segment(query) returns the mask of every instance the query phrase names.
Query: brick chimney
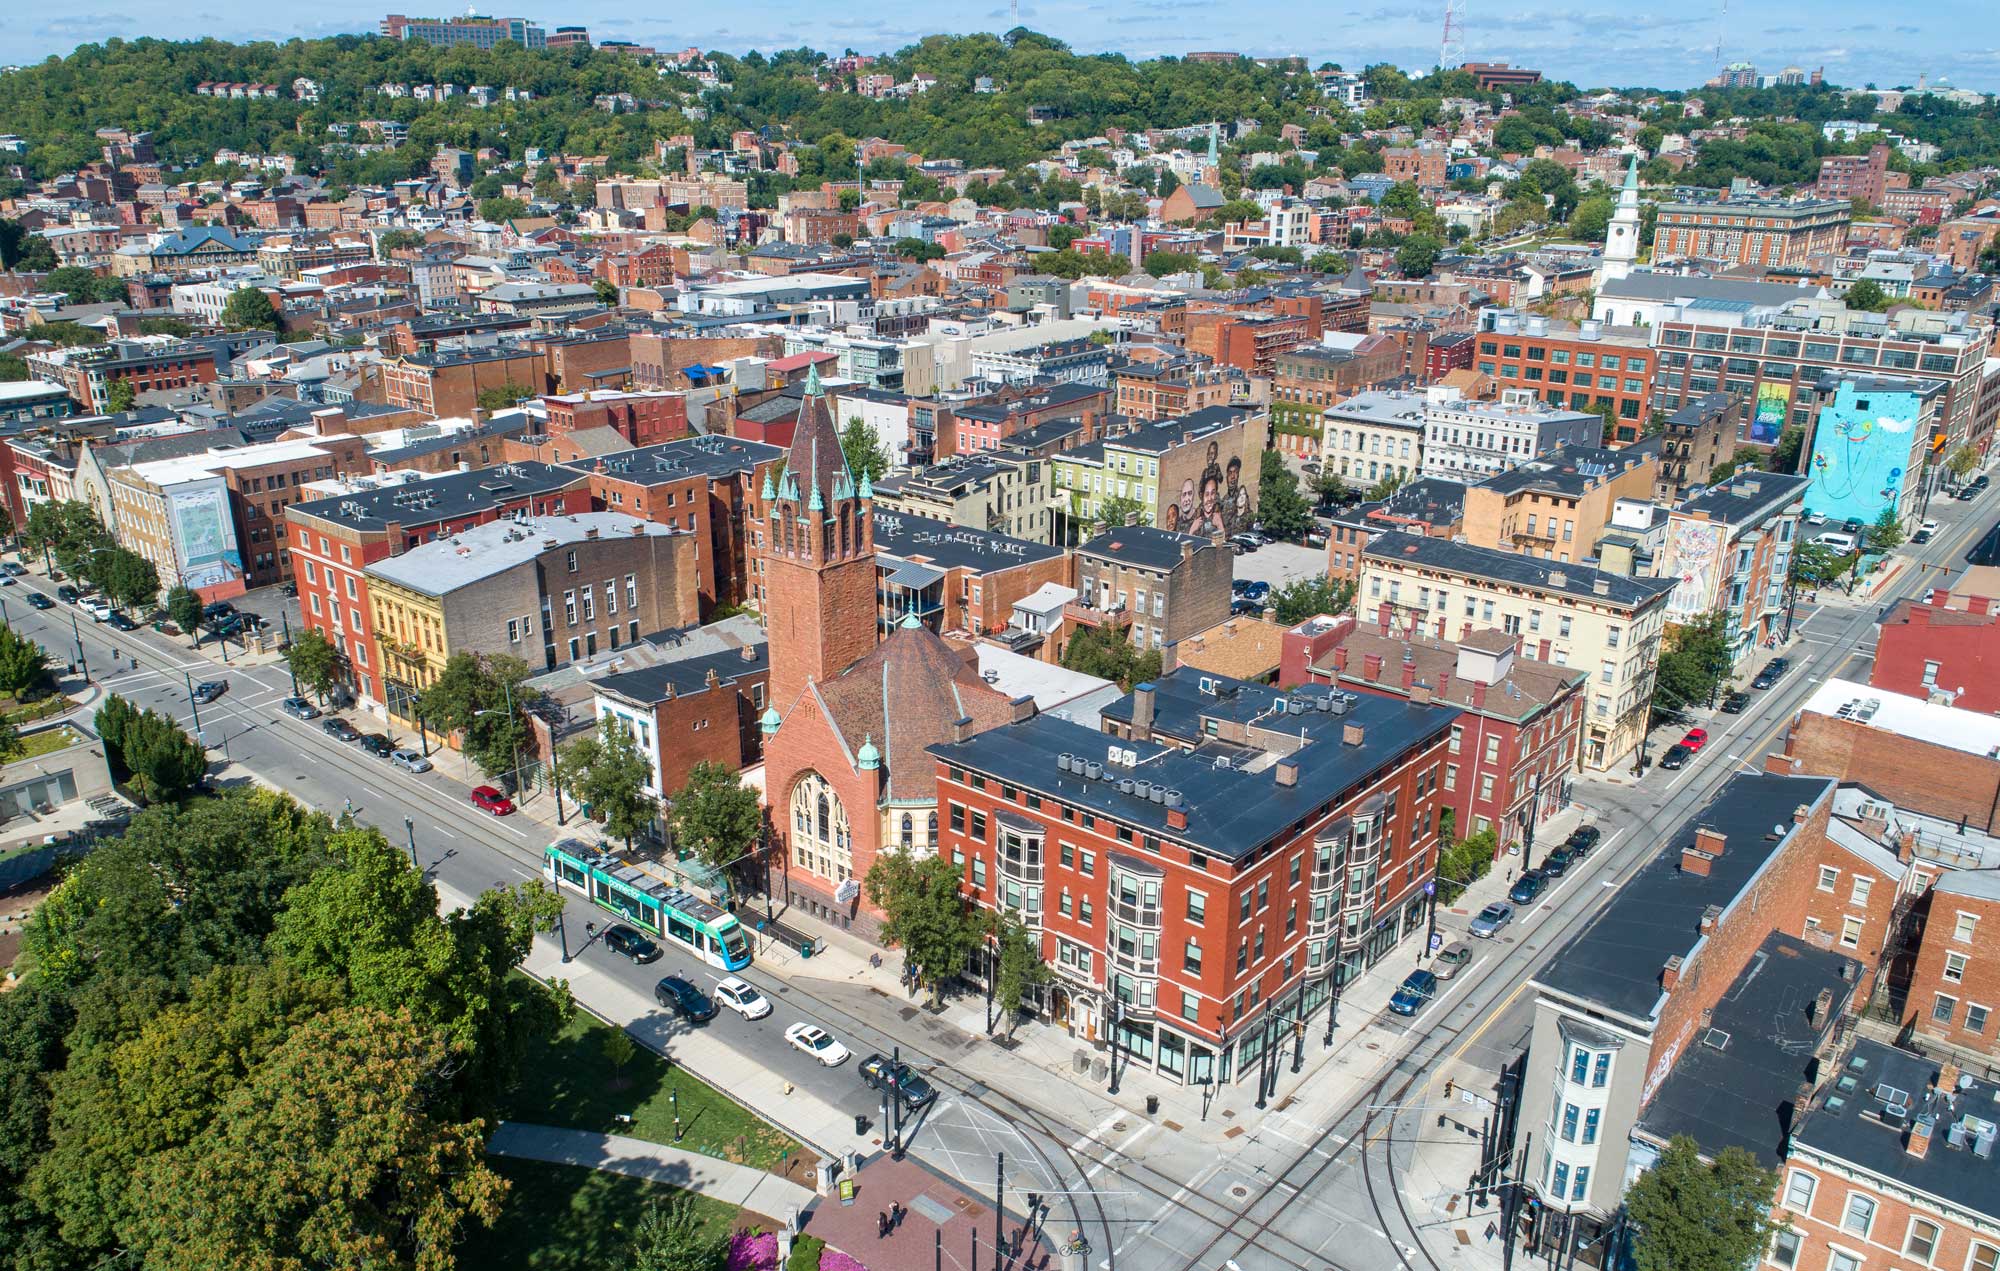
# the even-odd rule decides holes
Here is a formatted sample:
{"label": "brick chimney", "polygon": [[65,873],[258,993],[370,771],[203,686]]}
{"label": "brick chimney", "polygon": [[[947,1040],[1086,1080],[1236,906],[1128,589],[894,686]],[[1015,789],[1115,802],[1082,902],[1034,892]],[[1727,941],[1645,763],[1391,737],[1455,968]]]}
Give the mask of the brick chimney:
{"label": "brick chimney", "polygon": [[1794,823],[1798,825],[1805,825],[1811,816],[1811,809],[1809,805],[1803,804],[1797,804],[1794,809],[1793,818]]}
{"label": "brick chimney", "polygon": [[1937,1081],[1938,1088],[1948,1096],[1956,1090],[1960,1074],[1960,1067],[1953,1061],[1949,1059],[1942,1061]]}
{"label": "brick chimney", "polygon": [[1156,689],[1152,682],[1144,682],[1134,687],[1133,694],[1131,729],[1133,738],[1143,741],[1151,741],[1156,707]]}
{"label": "brick chimney", "polygon": [[1361,724],[1349,723],[1344,726],[1342,737],[1344,745],[1359,745],[1363,743],[1365,736],[1365,729]]}
{"label": "brick chimney", "polygon": [[1379,633],[1385,635],[1390,634],[1392,610],[1388,602],[1382,602],[1378,605],[1377,618]]}
{"label": "brick chimney", "polygon": [[1401,665],[1401,681],[1403,686],[1406,690],[1414,688],[1416,676],[1416,664],[1406,655],[1405,659]]}
{"label": "brick chimney", "polygon": [[1439,672],[1433,695],[1438,700],[1444,700],[1448,699],[1451,686],[1451,673],[1448,669]]}
{"label": "brick chimney", "polygon": [[1929,603],[1939,607],[1949,607],[1950,589],[1941,587],[1932,589],[1929,596]]}
{"label": "brick chimney", "polygon": [[1662,968],[1660,980],[1663,991],[1671,992],[1677,984],[1682,968],[1682,958],[1679,954],[1668,958]]}
{"label": "brick chimney", "polygon": [[1430,705],[1433,701],[1433,689],[1427,684],[1419,684],[1412,687],[1410,697],[1412,703],[1418,705]]}
{"label": "brick chimney", "polygon": [[1973,596],[1968,598],[1967,612],[1980,616],[1987,616],[1991,613],[1993,601],[1989,598],[1982,596]]}
{"label": "brick chimney", "polygon": [[1832,991],[1823,987],[1816,996],[1808,1011],[1808,1022],[1817,1027],[1823,1025],[1830,1014],[1832,1003]]}
{"label": "brick chimney", "polygon": [[1766,774],[1789,776],[1798,774],[1802,765],[1800,761],[1782,753],[1773,752],[1765,757],[1763,770]]}
{"label": "brick chimney", "polygon": [[1724,854],[1726,843],[1726,835],[1708,827],[1698,827],[1696,831],[1694,847],[1713,857],[1719,857]]}
{"label": "brick chimney", "polygon": [[1363,674],[1365,679],[1372,682],[1380,678],[1383,665],[1383,657],[1377,653],[1366,653],[1363,660]]}
{"label": "brick chimney", "polygon": [[1472,684],[1472,693],[1471,704],[1474,710],[1482,709],[1485,703],[1489,687],[1487,683],[1475,680]]}
{"label": "brick chimney", "polygon": [[1167,826],[1171,829],[1183,830],[1187,829],[1187,816],[1185,810],[1181,808],[1169,808],[1166,817]]}
{"label": "brick chimney", "polygon": [[1934,1123],[1930,1117],[1924,1116],[1913,1121],[1905,1141],[1905,1151],[1913,1157],[1921,1159],[1927,1155]]}
{"label": "brick chimney", "polygon": [[1280,761],[1274,765],[1275,783],[1281,787],[1295,787],[1298,783],[1299,770],[1297,761],[1290,759]]}
{"label": "brick chimney", "polygon": [[1712,933],[1717,927],[1722,911],[1721,905],[1711,905],[1706,907],[1699,922],[1699,931],[1705,935]]}
{"label": "brick chimney", "polygon": [[1683,849],[1680,866],[1683,872],[1702,877],[1709,877],[1714,857],[1694,847],[1690,846]]}
{"label": "brick chimney", "polygon": [[1333,666],[1336,672],[1346,671],[1348,663],[1348,650],[1344,644],[1334,647],[1333,654]]}

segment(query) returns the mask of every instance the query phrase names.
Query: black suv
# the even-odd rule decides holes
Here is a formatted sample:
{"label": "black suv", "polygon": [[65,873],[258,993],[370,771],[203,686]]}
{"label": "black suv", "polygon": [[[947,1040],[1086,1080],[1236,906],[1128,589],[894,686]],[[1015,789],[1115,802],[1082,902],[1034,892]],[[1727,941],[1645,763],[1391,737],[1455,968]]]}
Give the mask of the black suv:
{"label": "black suv", "polygon": [[1567,845],[1563,845],[1550,852],[1544,860],[1541,871],[1546,877],[1561,877],[1578,858],[1577,854]]}
{"label": "black suv", "polygon": [[372,733],[359,735],[355,740],[355,744],[366,753],[378,758],[387,758],[395,749],[394,743],[384,734]]}
{"label": "black suv", "polygon": [[1683,768],[1693,753],[1688,747],[1680,744],[1675,744],[1666,751],[1659,761],[1658,766],[1665,770],[1677,770]]}
{"label": "black suv", "polygon": [[865,1083],[873,1089],[894,1089],[900,1104],[907,1110],[915,1111],[934,1101],[937,1096],[936,1088],[907,1064],[900,1064],[876,1052],[862,1062],[859,1071]]}
{"label": "black suv", "polygon": [[1739,690],[1732,690],[1723,699],[1719,708],[1722,713],[1735,715],[1742,712],[1750,702],[1749,695]]}
{"label": "black suv", "polygon": [[602,938],[605,948],[638,964],[647,964],[658,960],[662,954],[659,946],[641,932],[624,924],[614,924],[607,928]]}
{"label": "black suv", "polygon": [[691,982],[677,975],[669,975],[658,981],[653,993],[659,1005],[672,1010],[690,1023],[702,1023],[714,1018],[718,1010],[717,1004]]}
{"label": "black suv", "polygon": [[1581,859],[1588,855],[1603,836],[1597,827],[1585,825],[1572,832],[1565,846],[1574,859]]}
{"label": "black suv", "polygon": [[1766,690],[1774,686],[1788,668],[1788,659],[1781,657],[1777,657],[1766,663],[1753,680],[1751,685],[1758,690]]}

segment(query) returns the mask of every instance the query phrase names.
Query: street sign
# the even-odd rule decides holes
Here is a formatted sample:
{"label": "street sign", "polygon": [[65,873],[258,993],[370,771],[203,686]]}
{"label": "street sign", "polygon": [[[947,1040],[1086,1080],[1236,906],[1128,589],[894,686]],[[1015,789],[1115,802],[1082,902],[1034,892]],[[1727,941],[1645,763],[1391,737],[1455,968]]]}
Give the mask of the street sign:
{"label": "street sign", "polygon": [[848,904],[855,900],[860,894],[861,886],[858,880],[850,878],[841,882],[836,888],[835,897],[836,902],[840,904]]}

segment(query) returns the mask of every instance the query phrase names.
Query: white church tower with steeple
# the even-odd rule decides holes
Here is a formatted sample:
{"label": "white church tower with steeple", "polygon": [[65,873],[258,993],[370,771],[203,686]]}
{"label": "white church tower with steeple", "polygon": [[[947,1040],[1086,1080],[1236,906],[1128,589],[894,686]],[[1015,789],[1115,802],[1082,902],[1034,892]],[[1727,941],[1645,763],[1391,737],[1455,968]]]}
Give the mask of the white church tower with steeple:
{"label": "white church tower with steeple", "polygon": [[1621,280],[1630,274],[1637,260],[1641,234],[1641,215],[1637,167],[1637,152],[1632,156],[1624,184],[1619,194],[1615,210],[1608,223],[1599,282]]}

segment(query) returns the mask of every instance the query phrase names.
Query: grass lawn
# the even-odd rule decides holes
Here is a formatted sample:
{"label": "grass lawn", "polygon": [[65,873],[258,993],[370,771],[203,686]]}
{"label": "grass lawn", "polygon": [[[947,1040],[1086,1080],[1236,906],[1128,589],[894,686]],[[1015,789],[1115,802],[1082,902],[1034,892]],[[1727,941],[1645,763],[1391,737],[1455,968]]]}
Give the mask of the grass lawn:
{"label": "grass lawn", "polygon": [[59,693],[50,693],[25,704],[10,696],[0,695],[0,714],[4,714],[19,728],[28,726],[42,719],[67,712],[76,704],[66,696]]}
{"label": "grass lawn", "polygon": [[[581,1167],[491,1156],[488,1163],[512,1184],[500,1217],[492,1229],[472,1232],[459,1248],[458,1266],[496,1271],[602,1271],[631,1265],[632,1243],[642,1216],[653,1201],[666,1203],[683,1192],[670,1186]],[[697,1196],[694,1203],[713,1228],[725,1230],[734,1225],[741,1211],[725,1203]]]}
{"label": "grass lawn", "polygon": [[[620,1134],[663,1144],[674,1144],[674,1091],[677,1095],[683,1133],[678,1147],[808,1181],[814,1156],[797,1142],[700,1081],[682,1073],[642,1046],[619,1071],[605,1057],[605,1041],[614,1031],[580,1009],[562,1033],[529,1051],[522,1066],[523,1079],[502,1103],[501,1116],[514,1121]],[[612,1120],[616,1114],[630,1114],[634,1123],[623,1127]]]}
{"label": "grass lawn", "polygon": [[8,763],[37,758],[65,749],[81,741],[83,736],[71,727],[61,726],[22,736],[22,752],[8,758]]}

